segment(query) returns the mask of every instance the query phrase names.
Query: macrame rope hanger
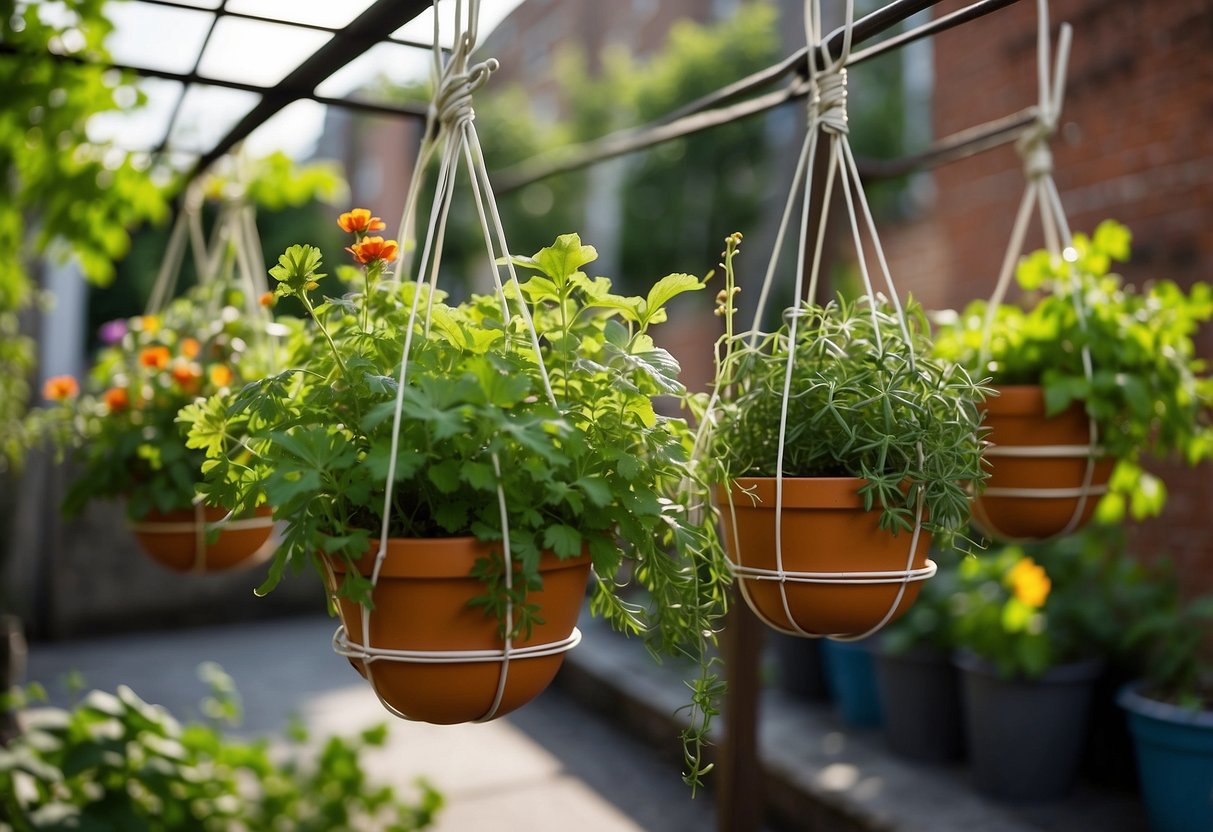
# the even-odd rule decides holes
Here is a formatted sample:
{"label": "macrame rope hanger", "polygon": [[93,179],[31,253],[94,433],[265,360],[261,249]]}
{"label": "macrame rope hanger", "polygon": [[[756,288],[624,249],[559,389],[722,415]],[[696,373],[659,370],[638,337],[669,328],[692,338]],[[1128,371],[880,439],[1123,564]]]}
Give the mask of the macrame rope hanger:
{"label": "macrame rope hanger", "polygon": [[[908,324],[884,254],[848,138],[846,63],[851,52],[854,0],[847,0],[843,45],[838,56],[833,56],[822,34],[820,0],[805,1],[806,42],[824,56],[824,68],[818,69],[816,60],[808,60],[810,91],[808,107],[808,126],[761,289],[749,339],[750,347],[755,345],[790,222],[800,194],[800,230],[794,292],[797,305],[801,297],[816,297],[830,200],[836,178],[845,198],[850,228],[872,318],[878,314],[876,295],[862,241],[861,221],[867,232],[909,352],[907,358],[912,368],[915,361]],[[776,566],[774,570],[745,565],[736,528],[735,507],[730,493],[728,510],[733,516],[734,549],[739,561],[729,566],[738,577],[741,593],[755,614],[772,629],[791,635],[849,640],[863,639],[881,629],[892,618],[904,597],[908,582],[925,580],[936,573],[936,564],[928,560],[925,566],[915,569],[913,562],[922,530],[924,504],[921,492],[916,502],[915,522],[904,570],[860,571],[843,573],[790,571],[784,568],[782,522],[785,442],[796,333],[802,310],[796,305],[788,311],[788,354],[781,403],[776,475],[775,528]],[[863,633],[812,633],[801,628],[792,614],[787,591],[788,584],[866,585],[895,583],[899,588],[882,620]],[[812,172],[818,152],[828,154],[821,213],[816,232],[806,296],[804,280],[812,191]],[[761,612],[748,591],[747,580],[777,581],[785,615],[793,627],[781,627]],[[878,350],[882,348],[879,326],[875,327]]]}
{"label": "macrame rope hanger", "polygon": [[[979,364],[985,367],[990,357],[990,342],[997,309],[1005,299],[1024,247],[1028,224],[1035,208],[1040,219],[1047,252],[1072,264],[1077,258],[1068,221],[1053,176],[1053,159],[1049,143],[1055,133],[1062,109],[1072,30],[1069,24],[1061,24],[1055,64],[1050,72],[1051,49],[1048,0],[1037,0],[1038,19],[1037,48],[1038,96],[1035,122],[1026,128],[1015,145],[1023,161],[1026,184],[994,291],[989,301],[983,326]],[[1082,485],[1078,488],[1053,488],[987,487],[983,493],[988,497],[1015,498],[1077,499],[1073,513],[1064,528],[1052,537],[1062,537],[1074,531],[1082,521],[1089,499],[1106,493],[1108,486],[1093,484],[1096,463],[1101,454],[1098,427],[1093,417],[1088,415],[1088,445],[989,447],[985,452],[988,456],[1041,458],[1050,457],[1085,458],[1086,462]],[[1070,295],[1081,332],[1086,332],[1088,315],[1082,296],[1080,279],[1074,267],[1066,270],[1069,281]],[[1093,364],[1088,344],[1084,344],[1081,353],[1084,375],[1089,383],[1093,378]],[[987,516],[977,518],[988,532],[1008,540],[1014,539],[1000,533]]]}
{"label": "macrame rope hanger", "polygon": [[[209,318],[218,318],[222,299],[218,286],[234,286],[241,291],[246,313],[254,323],[253,332],[272,369],[278,367],[276,336],[281,334],[281,327],[273,323],[267,309],[259,304],[259,298],[268,288],[264,269],[257,266],[264,261],[255,222],[255,210],[241,198],[228,199],[223,203],[210,240],[206,239],[201,216],[203,197],[201,186],[195,182],[186,190],[145,310],[145,315],[161,315],[175,296],[187,245],[191,250],[199,286],[212,286],[208,307]],[[192,500],[194,515],[193,521],[141,521],[129,524],[133,532],[155,535],[193,534],[194,558],[189,571],[196,575],[207,571],[207,535],[217,529],[235,531],[273,527],[273,518],[259,516],[235,519],[233,510],[213,522],[207,522],[203,499],[200,494]],[[278,546],[272,537],[245,565],[251,566],[261,562]]]}
{"label": "macrame rope hanger", "polygon": [[[464,0],[455,0],[455,43],[444,65],[440,41],[438,4],[435,0],[431,79],[434,90],[422,144],[410,183],[400,227],[400,240],[411,240],[424,171],[436,156],[440,159],[431,211],[419,261],[400,364],[380,537],[371,578],[372,587],[377,585],[387,551],[404,394],[414,333],[418,322],[422,280],[428,284],[427,303],[421,320],[424,333],[429,331],[447,223],[460,161],[466,165],[497,298],[501,304],[507,335],[517,317],[521,317],[537,361],[546,395],[554,407],[557,403],[540,350],[539,338],[524,299],[509,250],[474,122],[472,98],[498,66],[496,59],[470,63],[478,37],[479,0],[467,0],[467,25],[464,29]],[[342,624],[333,635],[334,652],[363,663],[367,678],[385,708],[398,717],[410,719],[380,696],[373,669],[375,662],[438,664],[490,662],[499,664],[498,682],[492,704],[476,722],[494,719],[505,694],[511,661],[556,655],[574,648],[582,638],[578,629],[559,641],[522,647],[513,645],[513,575],[507,500],[501,481],[500,461],[495,451],[489,455],[494,471],[501,520],[504,579],[507,592],[506,631],[502,649],[449,651],[402,650],[376,647],[370,643],[370,609],[361,608],[362,641],[352,642]],[[412,265],[411,252],[406,251],[397,261],[394,278],[398,284]],[[509,302],[498,263],[504,263],[517,305],[517,313]]]}

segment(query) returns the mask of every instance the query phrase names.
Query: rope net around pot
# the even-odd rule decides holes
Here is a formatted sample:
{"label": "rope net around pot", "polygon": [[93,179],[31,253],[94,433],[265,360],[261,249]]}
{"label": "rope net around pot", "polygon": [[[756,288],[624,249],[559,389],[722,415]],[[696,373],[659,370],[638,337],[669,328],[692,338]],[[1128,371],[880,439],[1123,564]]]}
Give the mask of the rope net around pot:
{"label": "rope net around pot", "polygon": [[[275,339],[280,329],[258,300],[268,289],[254,210],[239,193],[224,200],[209,242],[206,238],[201,215],[202,195],[198,186],[186,189],[145,309],[145,315],[160,315],[176,295],[187,246],[191,251],[199,286],[211,288],[207,300],[209,317],[218,317],[223,304],[223,288],[231,287],[241,291],[245,314],[255,323],[253,330],[272,368],[277,364]],[[234,512],[206,507],[200,495],[193,500],[191,517],[184,519],[143,520],[127,524],[146,549],[164,552],[152,556],[166,565],[195,575],[240,566],[244,569],[265,561],[277,547],[270,511],[259,509],[253,517],[234,518]],[[188,566],[184,567],[179,552],[189,549]],[[218,530],[221,539],[210,545],[207,538]]]}
{"label": "rope net around pot", "polygon": [[[381,528],[370,577],[372,598],[379,585],[389,547],[389,535],[404,397],[415,328],[419,323],[428,333],[431,323],[432,304],[438,280],[447,221],[460,162],[467,168],[491,274],[507,328],[520,315],[529,336],[548,401],[557,404],[540,350],[538,334],[524,301],[514,310],[508,301],[499,263],[507,268],[508,282],[519,299],[524,297],[514,268],[474,122],[472,97],[499,65],[493,58],[474,63],[470,60],[478,38],[479,0],[468,0],[464,27],[465,2],[455,0],[455,44],[445,62],[439,44],[438,4],[435,0],[431,79],[434,91],[427,118],[425,134],[410,184],[400,228],[400,240],[411,239],[425,169],[436,157],[439,162],[433,201],[416,273],[417,290],[413,293],[399,371]],[[337,628],[333,638],[333,651],[348,658],[368,680],[386,710],[403,719],[418,719],[396,707],[384,693],[380,668],[396,665],[426,667],[484,664],[497,665],[497,679],[491,703],[483,713],[469,721],[484,722],[501,715],[514,663],[562,655],[580,642],[582,633],[574,626],[566,637],[540,644],[518,645],[511,630],[514,621],[513,576],[507,497],[501,483],[501,463],[495,451],[489,457],[494,473],[501,521],[503,569],[507,598],[503,642],[498,649],[398,649],[372,644],[372,620],[377,612],[362,605],[359,609],[360,637],[352,637],[345,622]],[[395,278],[398,283],[411,267],[411,250],[397,260]],[[325,561],[333,589],[338,585],[331,562]],[[428,296],[425,310],[419,309],[422,293]],[[420,292],[421,283],[428,282],[429,292]]]}
{"label": "rope net around pot", "polygon": [[[988,534],[1009,541],[1050,539],[1071,534],[1085,523],[1099,497],[1107,492],[1106,480],[1097,483],[1097,466],[1102,457],[1096,420],[1085,413],[1086,441],[1039,445],[1040,437],[1025,444],[999,443],[997,426],[985,454],[996,463],[990,482],[974,500],[974,519]],[[1053,159],[1049,143],[1056,130],[1062,108],[1072,29],[1067,23],[1061,26],[1055,62],[1050,68],[1051,49],[1048,0],[1037,0],[1038,20],[1037,47],[1038,102],[1035,121],[1026,128],[1015,145],[1023,161],[1026,183],[994,291],[988,303],[982,334],[979,367],[989,366],[991,334],[997,311],[1006,296],[1023,250],[1029,221],[1034,213],[1039,217],[1047,252],[1072,264],[1076,258],[1071,232],[1053,176]],[[1037,465],[1045,460],[1083,460],[1083,469],[1079,486],[1045,486],[999,485],[997,468]],[[1075,268],[1069,268],[1070,294],[1079,326],[1086,332],[1088,316]],[[1054,522],[1039,515],[1024,527],[1042,526],[1042,534],[1000,528],[1000,523],[1014,523],[1017,516],[1038,514],[1040,504],[1026,501],[1044,501],[1045,513],[1062,518]],[[1088,344],[1081,349],[1083,371],[1088,383],[1093,380],[1093,364]],[[1065,505],[1074,504],[1066,520]],[[999,406],[997,400],[988,403],[992,408]]]}
{"label": "rope net around pot", "polygon": [[[750,348],[756,344],[781,251],[799,198],[800,229],[794,290],[795,301],[816,296],[831,198],[836,179],[845,197],[846,212],[866,295],[864,300],[876,322],[877,301],[860,227],[866,231],[908,349],[907,362],[912,370],[916,365],[909,327],[883,251],[848,138],[846,63],[851,50],[854,15],[853,0],[846,2],[846,20],[841,53],[834,57],[822,33],[820,0],[809,0],[805,5],[806,38],[809,45],[809,83],[808,126],[762,286],[749,339]],[[838,640],[858,640],[874,634],[897,615],[910,585],[935,575],[937,565],[929,559],[916,568],[914,564],[923,538],[924,502],[922,490],[918,492],[904,567],[887,570],[843,571],[795,571],[785,566],[784,525],[785,490],[784,459],[796,333],[801,311],[795,305],[789,313],[788,356],[781,395],[778,447],[774,483],[774,569],[747,563],[737,531],[737,508],[730,488],[727,496],[726,533],[733,541],[733,554],[728,563],[737,577],[743,599],[763,622],[779,632],[806,637],[828,637]],[[848,587],[897,587],[883,615],[873,625],[842,632],[817,632],[804,627],[793,613],[789,590],[814,586],[830,589]],[[804,288],[814,164],[820,154],[825,154],[826,168],[821,215],[814,238],[807,293]],[[754,598],[755,590],[769,583],[777,589],[777,603],[790,626],[777,623]],[[711,421],[710,414],[721,392],[717,388],[709,402],[703,423]],[[815,51],[824,57],[825,68],[818,68]],[[875,329],[878,349],[881,343],[879,324]],[[920,462],[923,454],[920,441],[917,449]]]}

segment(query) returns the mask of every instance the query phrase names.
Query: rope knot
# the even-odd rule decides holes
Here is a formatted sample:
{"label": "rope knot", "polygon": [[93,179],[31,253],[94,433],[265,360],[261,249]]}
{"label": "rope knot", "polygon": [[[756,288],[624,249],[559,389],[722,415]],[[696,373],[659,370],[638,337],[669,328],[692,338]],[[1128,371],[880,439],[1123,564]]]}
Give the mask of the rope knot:
{"label": "rope knot", "polygon": [[1016,143],[1016,147],[1024,163],[1025,176],[1032,181],[1051,175],[1053,171],[1053,158],[1049,142],[1054,132],[1052,126],[1042,119],[1022,134]]}
{"label": "rope knot", "polygon": [[454,130],[475,119],[472,104],[473,94],[485,85],[492,73],[498,69],[500,63],[495,59],[489,59],[464,69],[459,68],[453,60],[441,78],[437,92],[430,107],[430,113],[435,116],[444,128]]}
{"label": "rope knot", "polygon": [[825,70],[816,76],[813,93],[810,100],[810,126],[817,125],[830,134],[845,135],[849,132],[847,109],[847,71],[843,68]]}

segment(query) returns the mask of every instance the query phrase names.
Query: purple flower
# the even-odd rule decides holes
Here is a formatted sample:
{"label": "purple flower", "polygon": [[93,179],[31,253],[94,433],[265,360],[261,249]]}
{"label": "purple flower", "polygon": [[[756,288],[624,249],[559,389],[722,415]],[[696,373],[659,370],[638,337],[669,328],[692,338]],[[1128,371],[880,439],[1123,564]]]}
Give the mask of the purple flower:
{"label": "purple flower", "polygon": [[127,331],[127,325],[124,319],[114,319],[103,324],[99,329],[99,337],[102,343],[106,345],[113,345],[121,341]]}

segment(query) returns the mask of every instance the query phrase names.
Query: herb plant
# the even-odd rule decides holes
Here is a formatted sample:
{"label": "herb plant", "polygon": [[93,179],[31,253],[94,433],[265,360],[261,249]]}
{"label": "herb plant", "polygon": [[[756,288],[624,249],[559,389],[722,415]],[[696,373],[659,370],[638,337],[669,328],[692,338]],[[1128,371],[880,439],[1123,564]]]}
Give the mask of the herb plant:
{"label": "herb plant", "polygon": [[[430,827],[443,801],[439,794],[422,782],[416,804],[399,798],[392,787],[369,782],[360,760],[364,750],[383,746],[388,728],[382,724],[350,738],[330,737],[317,749],[308,748],[309,736],[301,724],[296,723],[286,732],[290,754],[286,760],[266,740],[236,741],[224,737],[215,722],[182,725],[163,708],[147,704],[126,686],[114,694],[95,689],[70,711],[45,708],[32,715],[26,731],[0,752],[0,829],[16,832],[51,829],[158,830],[165,832],[226,832],[237,829],[255,832],[288,829],[298,832],[322,832],[370,828],[406,832]],[[212,684],[213,696],[202,703],[204,712],[236,716],[240,711],[230,679],[215,665],[205,665],[200,669]],[[36,689],[21,698],[37,699]]]}
{"label": "herb plant", "polygon": [[255,353],[258,335],[242,310],[241,293],[208,284],[196,288],[167,307],[163,313],[110,322],[102,327],[102,337],[109,345],[100,350],[82,395],[78,381],[67,376],[49,379],[43,391],[51,406],[30,416],[36,432],[51,437],[59,448],[70,449],[80,468],[63,504],[67,514],[77,514],[91,500],[125,497],[130,518],[144,518],[152,509],[163,512],[191,508],[205,455],[188,448],[181,427],[175,422],[179,409],[197,399],[237,388],[267,365],[267,355]]}
{"label": "herb plant", "polygon": [[[722,602],[723,568],[699,558],[709,547],[697,519],[663,495],[686,476],[691,433],[684,421],[655,413],[654,397],[682,394],[676,360],[655,345],[648,331],[666,318],[665,304],[674,296],[703,288],[703,282],[685,273],[663,277],[643,298],[613,295],[610,281],[582,271],[597,255],[573,233],[515,264],[533,274],[518,291],[505,289],[511,312],[506,321],[500,296],[475,297],[455,306],[420,284],[385,279],[386,267],[396,256],[396,244],[369,235],[375,220],[366,212],[366,222],[349,225],[356,241],[349,248],[361,269],[338,269],[356,291],[315,302],[312,295],[325,277],[318,249],[293,245],[272,272],[279,295],[299,298],[314,324],[295,341],[290,369],[186,409],[180,418],[190,426],[189,445],[208,453],[206,496],[232,506],[249,506],[265,497],[288,526],[261,593],[272,589],[289,565],[299,570],[321,554],[354,562],[378,544],[401,359],[412,310],[420,310],[414,323],[404,391],[389,534],[393,537],[472,536],[495,544],[503,538],[497,487],[506,495],[511,556],[517,571],[512,592],[501,579],[505,567],[499,551],[476,566],[487,590],[476,602],[514,633],[527,631],[537,612],[525,596],[540,585],[538,561],[544,550],[566,559],[588,552],[593,562],[592,610],[626,633],[643,635],[654,650],[690,653],[700,664]],[[696,686],[692,733],[701,737],[718,686],[706,672]],[[338,592],[367,604],[371,582],[351,568]],[[624,597],[632,580],[648,590],[648,604]],[[524,303],[537,332],[539,354],[521,311]],[[514,601],[515,620],[505,622],[507,599]],[[700,774],[697,756],[690,760],[692,781]]]}
{"label": "herb plant", "polygon": [[[1118,463],[1099,513],[1104,520],[1119,519],[1128,509],[1136,518],[1159,513],[1166,498],[1162,483],[1141,469],[1142,456],[1178,453],[1191,465],[1213,455],[1213,422],[1210,418],[1213,381],[1203,374],[1206,362],[1197,358],[1193,339],[1199,324],[1213,316],[1213,288],[1198,282],[1187,294],[1172,281],[1157,280],[1138,290],[1110,271],[1113,263],[1129,259],[1130,235],[1126,227],[1107,220],[1090,236],[1075,234],[1071,259],[1051,257],[1046,251],[1037,251],[1020,262],[1016,278],[1033,303],[1028,309],[1002,304],[996,311],[988,342],[988,358],[983,365],[981,353],[987,302],[977,300],[940,329],[936,337],[936,355],[967,367],[973,375],[991,375],[997,385],[1043,384],[1047,415],[1058,414],[1075,402],[1082,403],[1099,428],[1099,443]],[[1081,358],[1084,345],[1090,352],[1094,374],[1088,381]],[[1087,314],[1084,327],[1074,305],[1076,291]]]}
{"label": "herb plant", "polygon": [[[788,322],[770,334],[735,333],[732,323],[735,286],[733,263],[740,237],[730,238],[723,258],[727,284],[719,297],[727,331],[719,343],[715,386],[718,398],[707,455],[716,467],[715,480],[727,483],[738,477],[774,477],[776,469],[783,390],[789,390],[782,474],[788,477],[856,477],[866,480],[860,489],[867,509],[880,508],[880,527],[895,532],[913,530],[919,496],[924,500],[924,527],[946,543],[967,527],[970,513],[966,483],[979,484],[986,475],[982,467],[979,404],[986,391],[961,368],[931,357],[923,310],[911,301],[905,307],[906,333],[892,307],[881,298],[850,301],[840,297],[823,307],[806,301],[784,315],[798,317],[794,343],[790,342]],[[794,353],[788,377],[789,349]]]}

